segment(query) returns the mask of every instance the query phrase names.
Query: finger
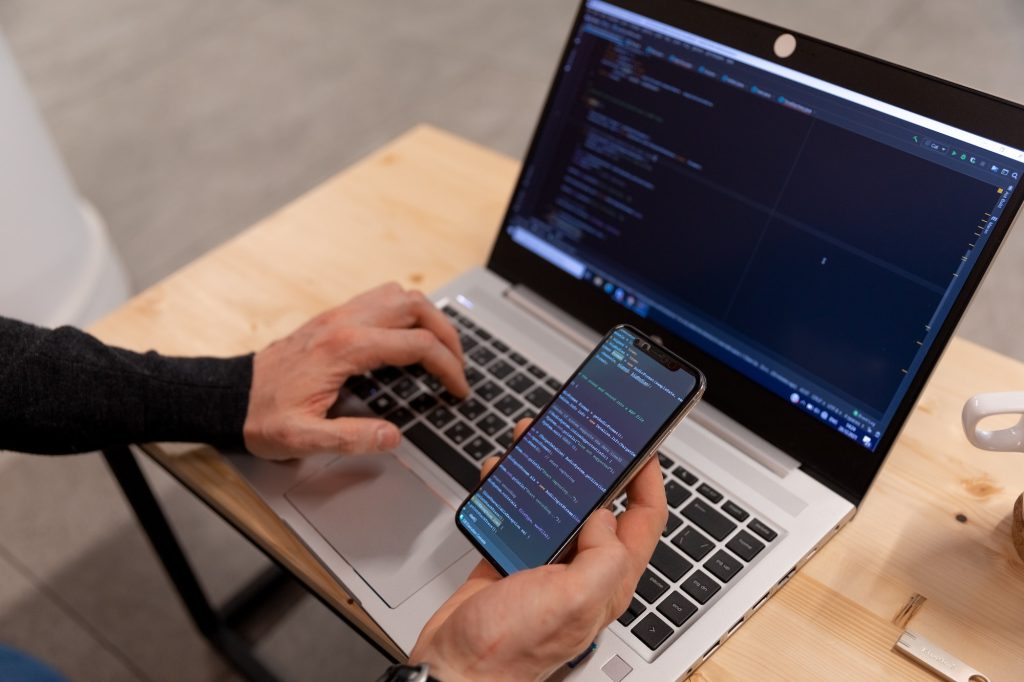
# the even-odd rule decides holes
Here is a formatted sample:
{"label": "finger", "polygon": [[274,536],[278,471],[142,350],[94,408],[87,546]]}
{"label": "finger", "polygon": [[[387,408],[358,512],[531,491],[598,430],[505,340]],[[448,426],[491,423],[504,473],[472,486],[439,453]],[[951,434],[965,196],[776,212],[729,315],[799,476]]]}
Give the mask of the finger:
{"label": "finger", "polygon": [[349,327],[354,325],[389,328],[410,328],[421,327],[434,333],[459,361],[463,362],[463,353],[458,333],[445,314],[441,311],[420,291],[407,291],[396,283],[392,282],[365,293],[354,299],[340,309],[337,322],[340,326]]}
{"label": "finger", "polygon": [[486,459],[483,463],[481,469],[481,480],[489,474],[492,469],[496,466],[500,459],[499,457],[493,457],[493,456]]}
{"label": "finger", "polygon": [[617,535],[617,520],[613,513],[607,509],[601,507],[589,517],[582,527],[577,540],[577,552],[581,553],[591,549],[597,548],[611,544],[617,545],[620,541]]}
{"label": "finger", "polygon": [[637,474],[627,488],[627,509],[618,518],[618,537],[637,561],[646,564],[653,552],[659,537],[664,529],[668,512],[660,467],[657,458],[652,458]]}
{"label": "finger", "polygon": [[517,440],[523,433],[529,427],[533,420],[528,418],[518,420],[514,428],[514,436]]}
{"label": "finger", "polygon": [[287,431],[285,438],[287,444],[295,453],[306,454],[325,451],[346,454],[370,453],[387,451],[397,447],[401,439],[400,432],[394,424],[380,419],[348,417],[334,419],[303,418],[294,422]]}
{"label": "finger", "polygon": [[354,365],[352,373],[359,373],[386,365],[400,366],[422,364],[427,371],[438,377],[448,390],[458,397],[466,397],[470,391],[462,362],[431,332],[425,329],[361,329],[355,334],[348,337],[339,351],[348,355]]}
{"label": "finger", "polygon": [[428,329],[438,337],[460,361],[464,363],[463,352],[458,333],[448,317],[429,300],[425,295],[418,291],[406,292],[406,298],[409,314],[413,315],[413,321],[409,326],[418,326]]}

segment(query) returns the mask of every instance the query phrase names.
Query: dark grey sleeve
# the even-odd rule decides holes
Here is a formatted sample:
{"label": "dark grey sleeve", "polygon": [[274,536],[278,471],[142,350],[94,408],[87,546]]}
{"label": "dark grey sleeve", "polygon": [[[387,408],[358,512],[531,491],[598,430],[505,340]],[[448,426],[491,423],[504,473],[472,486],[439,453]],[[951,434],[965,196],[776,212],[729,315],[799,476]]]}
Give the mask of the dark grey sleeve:
{"label": "dark grey sleeve", "polygon": [[0,317],[0,449],[51,454],[84,452],[114,445],[158,441],[204,442],[229,450],[245,450],[242,434],[252,376],[252,355],[229,358],[171,358],[152,352],[141,354],[106,346],[86,333],[70,327],[48,330]]}

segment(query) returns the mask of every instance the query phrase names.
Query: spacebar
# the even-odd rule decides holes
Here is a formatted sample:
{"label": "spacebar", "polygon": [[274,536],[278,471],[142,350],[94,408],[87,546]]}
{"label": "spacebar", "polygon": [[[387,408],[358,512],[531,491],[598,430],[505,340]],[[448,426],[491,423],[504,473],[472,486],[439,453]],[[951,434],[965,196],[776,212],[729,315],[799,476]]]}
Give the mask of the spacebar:
{"label": "spacebar", "polygon": [[422,424],[416,424],[404,432],[404,435],[433,461],[467,490],[475,488],[480,478],[480,472],[474,465],[427,427]]}

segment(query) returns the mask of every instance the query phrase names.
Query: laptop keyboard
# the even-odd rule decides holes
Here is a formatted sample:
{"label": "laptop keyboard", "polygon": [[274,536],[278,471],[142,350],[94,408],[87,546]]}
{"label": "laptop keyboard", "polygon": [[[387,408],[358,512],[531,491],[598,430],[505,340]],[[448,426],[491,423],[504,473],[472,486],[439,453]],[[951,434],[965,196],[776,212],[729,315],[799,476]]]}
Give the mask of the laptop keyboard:
{"label": "laptop keyboard", "polygon": [[481,463],[488,456],[502,454],[513,441],[513,427],[518,420],[533,417],[560,389],[561,383],[454,308],[450,306],[443,309],[458,330],[466,359],[466,376],[474,394],[461,402],[445,390],[438,380],[417,365],[403,368],[384,367],[365,375],[350,378],[345,386],[351,393],[363,400],[373,412],[396,424],[407,438],[468,491],[474,489],[479,480]]}
{"label": "laptop keyboard", "polygon": [[[458,330],[466,360],[466,374],[473,396],[459,401],[420,366],[386,367],[349,379],[344,386],[378,415],[398,425],[404,436],[469,492],[478,485],[482,460],[489,456],[502,454],[512,444],[514,424],[521,419],[533,417],[560,389],[562,384],[453,306],[442,309]],[[714,487],[667,456],[659,453],[670,513],[666,528],[628,608],[617,621],[634,639],[653,652],[663,647],[674,635],[686,629],[778,536],[777,532]],[[625,495],[614,501],[615,514],[623,513]]]}
{"label": "laptop keyboard", "polygon": [[[719,490],[664,454],[659,453],[669,511],[667,524],[647,569],[642,576],[630,605],[617,622],[650,651],[658,651],[675,635],[685,629],[735,582],[736,578],[778,539],[779,534],[767,524],[753,516],[744,506],[729,499]],[[619,514],[625,510],[625,495],[615,500],[614,513]]]}

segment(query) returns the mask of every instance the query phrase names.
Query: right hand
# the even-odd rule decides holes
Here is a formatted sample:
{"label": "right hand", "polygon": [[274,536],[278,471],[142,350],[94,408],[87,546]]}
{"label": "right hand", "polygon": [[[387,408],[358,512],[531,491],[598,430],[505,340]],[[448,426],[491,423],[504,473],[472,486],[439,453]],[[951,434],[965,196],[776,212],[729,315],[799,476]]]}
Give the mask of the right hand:
{"label": "right hand", "polygon": [[288,459],[318,452],[365,453],[392,450],[402,438],[397,427],[383,419],[356,417],[326,418],[327,412],[336,400],[341,387],[348,378],[385,365],[401,366],[419,364],[439,378],[448,390],[458,397],[468,396],[470,389],[464,373],[464,360],[458,334],[445,315],[420,292],[405,290],[395,282],[369,291],[319,315],[255,355],[248,410],[243,430],[246,447],[252,454],[268,459]]}
{"label": "right hand", "polygon": [[[530,682],[545,678],[588,647],[602,629],[626,610],[635,588],[657,544],[669,514],[658,460],[654,457],[629,484],[627,509],[617,518],[607,509],[598,509],[583,526],[571,561],[521,571],[503,579],[487,561],[481,561],[465,583],[437,612],[422,631],[410,657],[410,663],[428,662],[433,675],[445,682],[488,680],[496,682]],[[489,462],[484,471],[495,465],[495,460]],[[517,428],[517,435],[525,425],[522,421]]]}

